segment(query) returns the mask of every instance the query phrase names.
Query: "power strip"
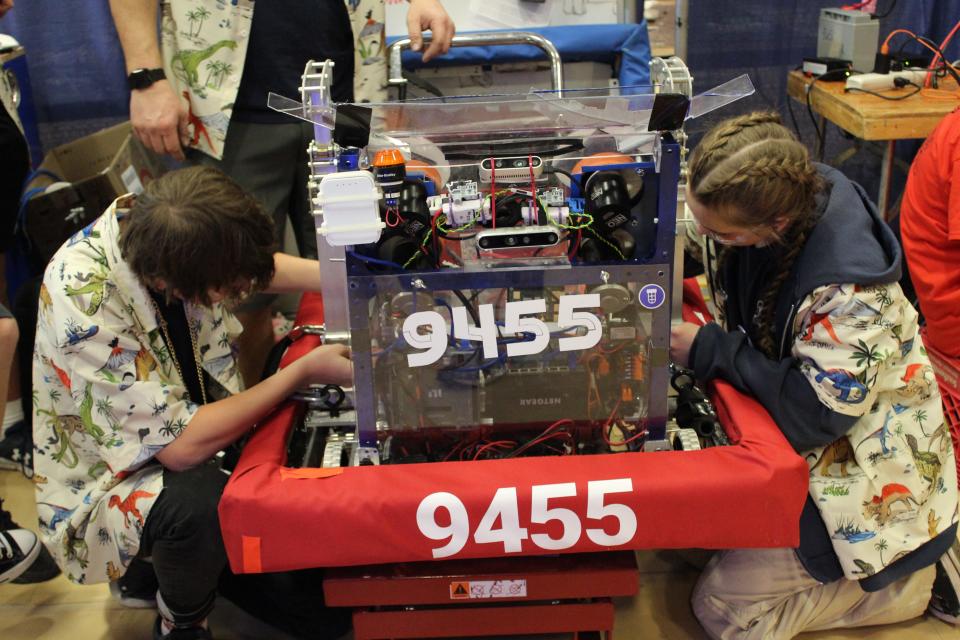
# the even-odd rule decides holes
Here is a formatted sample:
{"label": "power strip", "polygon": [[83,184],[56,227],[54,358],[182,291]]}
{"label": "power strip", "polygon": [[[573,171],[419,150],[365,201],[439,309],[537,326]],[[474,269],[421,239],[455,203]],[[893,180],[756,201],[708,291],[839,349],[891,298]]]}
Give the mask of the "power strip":
{"label": "power strip", "polygon": [[914,69],[910,70],[897,71],[886,74],[870,73],[852,75],[846,79],[846,89],[854,88],[874,91],[895,88],[894,79],[898,77],[906,79],[918,85],[922,85],[926,78],[928,71],[921,69]]}

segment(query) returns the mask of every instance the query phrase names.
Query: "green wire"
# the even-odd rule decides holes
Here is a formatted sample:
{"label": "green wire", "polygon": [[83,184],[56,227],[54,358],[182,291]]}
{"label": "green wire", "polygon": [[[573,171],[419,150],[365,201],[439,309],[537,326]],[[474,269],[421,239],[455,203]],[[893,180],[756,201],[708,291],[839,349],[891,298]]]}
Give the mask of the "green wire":
{"label": "green wire", "polygon": [[587,228],[587,231],[591,234],[596,238],[608,246],[613,249],[622,260],[626,260],[626,258],[620,249],[615,245],[610,242],[599,235],[591,228]]}
{"label": "green wire", "polygon": [[555,225],[562,228],[570,230],[579,230],[584,229],[588,227],[592,224],[593,220],[592,215],[584,213],[574,214],[579,218],[585,218],[588,220],[578,225],[571,225],[565,224],[558,222],[554,222]]}
{"label": "green wire", "polygon": [[436,226],[445,233],[458,232],[465,230],[474,224],[478,219],[475,215],[468,221],[459,227],[451,229],[445,227],[443,223],[447,220],[445,214],[441,214],[437,220]]}
{"label": "green wire", "polygon": [[[405,269],[412,263],[420,256],[424,254],[422,250],[419,250],[413,254],[401,267]],[[433,231],[432,227],[425,235],[420,247],[425,247],[429,241]],[[440,218],[444,216],[440,216],[437,220],[437,224],[439,225]]]}

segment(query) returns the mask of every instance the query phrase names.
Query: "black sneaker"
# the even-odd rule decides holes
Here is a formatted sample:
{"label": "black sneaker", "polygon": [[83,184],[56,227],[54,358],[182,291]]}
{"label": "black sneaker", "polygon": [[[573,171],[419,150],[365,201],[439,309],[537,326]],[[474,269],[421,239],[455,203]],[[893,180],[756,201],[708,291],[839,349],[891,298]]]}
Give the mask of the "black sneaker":
{"label": "black sneaker", "polygon": [[163,634],[162,617],[158,615],[155,621],[153,632],[153,640],[213,640],[212,634],[208,628],[202,626],[178,627],[173,628],[170,632]]}
{"label": "black sneaker", "polygon": [[156,595],[159,587],[152,563],[144,559],[134,557],[123,576],[119,580],[110,583],[110,592],[124,607],[142,609],[157,609]]}
{"label": "black sneaker", "polygon": [[0,583],[8,582],[20,576],[38,556],[42,545],[36,535],[28,530],[19,528],[0,531]]}
{"label": "black sneaker", "polygon": [[28,478],[33,477],[32,450],[32,434],[28,434],[28,429],[24,421],[20,421],[7,428],[6,432],[0,442],[0,469],[21,471]]}
{"label": "black sneaker", "polygon": [[61,571],[47,548],[41,544],[39,554],[30,566],[17,578],[11,581],[13,584],[33,584],[48,581],[60,575]]}
{"label": "black sneaker", "polygon": [[[32,563],[19,573],[17,577],[8,580],[17,584],[29,584],[47,581],[59,575],[60,571],[49,551],[38,540],[38,548]],[[14,521],[10,512],[3,509],[3,501],[0,497],[0,530],[11,530],[20,529],[19,525]]]}
{"label": "black sneaker", "polygon": [[928,608],[930,614],[952,625],[960,625],[960,547],[960,543],[954,541],[953,545],[936,564],[936,575]]}

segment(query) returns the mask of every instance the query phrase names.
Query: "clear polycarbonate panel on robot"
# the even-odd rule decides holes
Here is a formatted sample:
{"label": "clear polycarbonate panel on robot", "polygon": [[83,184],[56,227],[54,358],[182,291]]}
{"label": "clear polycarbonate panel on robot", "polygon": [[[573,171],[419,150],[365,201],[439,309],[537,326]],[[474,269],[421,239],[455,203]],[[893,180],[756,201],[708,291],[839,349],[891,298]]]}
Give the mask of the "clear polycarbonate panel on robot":
{"label": "clear polycarbonate panel on robot", "polygon": [[328,433],[324,464],[396,463],[633,451],[666,443],[668,355],[677,196],[682,151],[671,132],[681,127],[691,104],[698,115],[753,92],[745,76],[694,98],[654,94],[652,87],[602,91],[533,92],[518,96],[475,96],[379,104],[329,105],[321,92],[304,89],[304,105],[271,96],[272,107],[316,124],[317,142],[311,149],[314,200],[328,336],[350,339],[355,376],[353,392],[332,411],[342,423],[347,406],[357,426],[353,435]]}

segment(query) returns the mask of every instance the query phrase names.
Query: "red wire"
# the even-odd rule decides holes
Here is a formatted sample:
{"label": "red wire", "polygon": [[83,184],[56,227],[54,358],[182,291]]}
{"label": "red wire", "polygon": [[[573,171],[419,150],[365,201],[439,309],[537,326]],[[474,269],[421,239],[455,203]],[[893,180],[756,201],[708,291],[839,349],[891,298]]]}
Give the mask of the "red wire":
{"label": "red wire", "polygon": [[568,261],[573,259],[581,241],[582,233],[582,229],[577,229],[576,243],[571,244],[568,250]]}
{"label": "red wire", "polygon": [[623,446],[631,443],[646,435],[648,430],[642,429],[634,435],[620,442],[612,442],[609,437],[609,432],[611,430],[611,424],[622,401],[618,400],[613,410],[607,420],[604,424],[602,430],[602,435],[605,442],[608,446]]}
{"label": "red wire", "polygon": [[496,194],[495,171],[495,161],[491,156],[490,160],[491,170],[491,208],[492,228],[496,229]]}
{"label": "red wire", "polygon": [[609,441],[607,437],[604,438],[608,445],[613,446],[621,446],[629,444],[647,435],[647,431],[645,428],[638,432],[638,433],[623,441],[614,443]]}
{"label": "red wire", "polygon": [[[960,28],[960,21],[958,21],[951,30],[946,37],[941,43],[939,47],[940,51],[945,51],[945,48],[954,35]],[[940,58],[939,53],[936,53],[931,64],[931,68],[935,68]],[[925,85],[927,87],[931,83],[932,75],[928,75]]]}
{"label": "red wire", "polygon": [[542,433],[537,436],[535,440],[525,443],[510,453],[510,458],[526,451],[535,443],[542,440],[552,433],[552,431],[561,425],[568,424],[572,426],[576,423],[571,419],[561,419],[548,426]]}
{"label": "red wire", "polygon": [[567,438],[571,446],[573,445],[573,436],[567,432],[555,432],[537,439],[529,443],[528,449],[553,439],[562,438]]}
{"label": "red wire", "polygon": [[555,422],[549,426],[543,435],[545,435],[561,424],[568,424],[572,426],[574,423],[572,419],[562,419]]}
{"label": "red wire", "polygon": [[458,442],[447,454],[444,458],[444,461],[447,461],[463,446],[464,442]]}
{"label": "red wire", "polygon": [[605,431],[609,427],[613,420],[621,404],[621,400],[619,398],[604,425]]}
{"label": "red wire", "polygon": [[479,448],[474,455],[473,460],[477,460],[482,453],[488,449],[492,448],[496,448],[511,447],[516,445],[515,441],[500,440],[502,441],[495,441],[487,444]]}
{"label": "red wire", "polygon": [[532,154],[528,154],[528,165],[530,173],[531,185],[531,199],[530,203],[531,211],[531,219],[538,220],[538,215],[535,179],[532,160]]}
{"label": "red wire", "polygon": [[841,8],[847,10],[855,10],[868,4],[874,0],[864,0],[864,1],[851,5],[846,5]]}
{"label": "red wire", "polygon": [[393,228],[397,226],[402,222],[402,218],[400,217],[398,209],[394,208],[389,208],[386,213],[385,220],[388,227]]}

